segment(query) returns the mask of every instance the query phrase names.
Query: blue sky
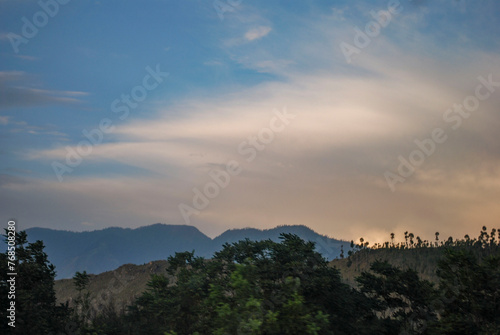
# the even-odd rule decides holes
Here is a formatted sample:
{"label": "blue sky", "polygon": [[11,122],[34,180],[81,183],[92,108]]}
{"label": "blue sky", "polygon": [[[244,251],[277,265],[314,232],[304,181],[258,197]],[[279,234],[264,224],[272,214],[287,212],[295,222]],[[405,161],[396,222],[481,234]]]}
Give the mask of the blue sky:
{"label": "blue sky", "polygon": [[[391,232],[411,231],[429,237],[437,227],[445,234],[473,233],[483,225],[492,225],[499,213],[500,179],[498,136],[500,88],[481,87],[480,92],[489,94],[470,114],[447,110],[473,96],[481,80],[500,81],[499,31],[500,5],[497,1],[436,0],[364,1],[59,1],[0,0],[0,219],[17,218],[22,229],[37,226],[74,230],[99,229],[110,226],[136,227],[158,222],[193,225],[213,237],[228,228],[249,227],[267,228],[282,224],[305,224],[324,234],[348,239],[363,236],[379,241]],[[431,137],[437,127],[447,137],[406,176],[398,172],[402,157],[408,161],[418,142]],[[196,190],[203,192],[215,172],[223,175],[229,161],[239,162],[241,170],[211,198],[206,206],[195,207]],[[83,132],[98,132],[102,121],[113,127],[72,167],[66,161],[68,153],[87,140]],[[272,139],[253,148],[257,156],[249,161],[250,137],[264,134],[278,113],[293,115],[282,130],[273,132]],[[126,116],[115,108],[127,106],[122,97],[132,96]],[[347,57],[341,45],[348,45],[358,50]],[[358,27],[368,45],[356,44]],[[163,73],[156,83],[150,71]],[[377,18],[391,18],[369,26]],[[31,24],[38,31],[29,36]]]}

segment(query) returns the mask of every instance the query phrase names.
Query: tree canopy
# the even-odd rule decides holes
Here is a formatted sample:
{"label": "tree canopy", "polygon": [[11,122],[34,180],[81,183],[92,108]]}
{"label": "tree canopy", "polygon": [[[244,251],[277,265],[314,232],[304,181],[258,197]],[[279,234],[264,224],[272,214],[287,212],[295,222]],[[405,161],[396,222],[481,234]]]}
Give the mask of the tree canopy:
{"label": "tree canopy", "polygon": [[[316,251],[314,243],[305,241],[293,234],[282,234],[280,242],[244,240],[226,245],[209,260],[195,256],[194,251],[177,253],[168,259],[167,273],[152,275],[147,288],[126,311],[120,313],[110,307],[96,314],[89,302],[89,276],[84,272],[74,274],[74,285],[78,292],[73,309],[55,304],[54,283],[55,268],[48,261],[41,240],[27,245],[25,232],[16,235],[18,284],[16,301],[18,315],[16,329],[9,328],[2,322],[2,334],[145,334],[361,334],[464,334],[491,335],[500,334],[500,249],[495,229],[488,233],[485,226],[477,239],[470,239],[467,235],[464,239],[430,243],[422,242],[417,235],[417,243],[413,243],[414,234],[405,232],[405,244],[395,245],[391,234],[391,241],[368,248],[369,243],[361,239],[354,256],[359,257],[378,248],[394,250],[409,248],[436,248],[443,253],[437,269],[438,283],[433,283],[422,279],[416,271],[410,268],[400,268],[380,260],[372,263],[369,271],[361,272],[355,288],[345,284],[338,269],[334,267]],[[0,255],[2,276],[0,284],[2,304],[7,303],[7,268],[8,252]],[[77,325],[76,331],[68,332],[68,325]],[[6,317],[4,308],[2,317]]]}
{"label": "tree canopy", "polygon": [[[15,334],[32,335],[58,333],[65,330],[69,326],[69,310],[67,306],[56,305],[56,298],[54,288],[55,268],[48,260],[47,255],[44,251],[44,245],[42,241],[27,243],[27,234],[22,231],[15,234],[15,250],[14,271],[9,268],[9,256],[8,251],[0,255],[0,296],[1,306],[0,315],[2,322],[0,327],[2,334]],[[9,306],[10,301],[15,301],[15,327],[9,326],[7,322],[7,312],[5,306]],[[12,300],[8,298],[9,286],[8,280],[12,277],[7,275],[12,272],[16,273],[15,280],[15,296]]]}

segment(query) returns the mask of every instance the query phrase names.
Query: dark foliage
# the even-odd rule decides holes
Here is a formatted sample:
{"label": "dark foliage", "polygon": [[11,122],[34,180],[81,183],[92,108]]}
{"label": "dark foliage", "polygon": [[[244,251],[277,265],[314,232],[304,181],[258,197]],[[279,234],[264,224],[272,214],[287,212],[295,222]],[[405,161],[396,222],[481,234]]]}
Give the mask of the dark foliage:
{"label": "dark foliage", "polygon": [[[37,241],[33,243],[27,243],[27,236],[25,232],[15,233],[15,260],[9,257],[9,249],[4,253],[0,254],[0,297],[1,305],[0,316],[2,320],[0,328],[2,334],[21,334],[26,335],[49,334],[56,334],[71,326],[69,317],[70,312],[67,306],[57,306],[54,288],[55,267],[50,264],[44,251],[43,241]],[[15,327],[8,326],[7,306],[10,306],[11,301],[15,301]],[[8,280],[13,277],[6,274],[15,272],[15,299],[9,299],[10,286]],[[9,267],[14,263],[13,268]]]}
{"label": "dark foliage", "polygon": [[[393,235],[390,242],[368,248],[369,243],[361,239],[352,257],[360,257],[376,248],[395,252],[400,249],[421,249],[436,248],[442,252],[437,271],[439,285],[423,280],[415,270],[398,268],[385,261],[375,261],[367,271],[357,278],[358,290],[342,283],[340,272],[316,251],[314,243],[305,241],[293,234],[282,234],[280,243],[271,240],[253,241],[248,239],[226,245],[209,260],[195,256],[194,251],[178,253],[168,258],[169,266],[165,275],[152,275],[147,290],[124,312],[117,312],[111,303],[99,313],[92,312],[89,304],[88,277],[87,273],[77,273],[73,279],[79,295],[74,298],[75,309],[71,311],[65,306],[56,306],[53,287],[55,271],[47,259],[42,242],[27,244],[25,232],[16,236],[18,280],[19,284],[17,292],[18,314],[15,332],[2,324],[2,333],[31,334],[154,334],[378,334],[500,334],[500,249],[495,229],[489,235],[484,227],[478,238],[440,241],[436,232],[436,242],[422,241],[418,236],[415,244],[413,234],[405,232],[405,243],[395,244]],[[6,303],[7,289],[6,279],[8,254],[1,254],[2,279],[1,284],[2,304]],[[68,326],[77,324],[77,328],[68,331]]]}

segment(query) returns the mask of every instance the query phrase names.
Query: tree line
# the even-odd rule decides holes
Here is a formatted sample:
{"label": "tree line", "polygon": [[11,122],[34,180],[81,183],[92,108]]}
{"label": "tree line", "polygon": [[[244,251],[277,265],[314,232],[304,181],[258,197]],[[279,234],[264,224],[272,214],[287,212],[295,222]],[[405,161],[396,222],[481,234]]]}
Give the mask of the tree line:
{"label": "tree line", "polygon": [[88,274],[77,272],[73,279],[77,293],[73,306],[56,304],[54,289],[55,268],[48,262],[42,241],[27,243],[25,232],[20,232],[16,237],[18,277],[17,300],[18,311],[16,329],[7,326],[5,310],[7,283],[7,253],[1,255],[0,298],[2,302],[2,334],[178,334],[434,334],[500,334],[500,233],[494,229],[489,234],[484,226],[477,238],[451,239],[441,242],[412,243],[414,234],[407,234],[405,243],[396,244],[392,241],[370,247],[363,239],[353,248],[356,255],[376,249],[417,248],[438,248],[442,254],[437,267],[438,284],[421,279],[415,270],[398,268],[385,261],[376,261],[356,279],[358,285],[354,288],[344,283],[340,272],[316,251],[314,243],[305,241],[293,234],[282,234],[280,242],[243,240],[232,244],[226,244],[208,260],[197,256],[192,252],[182,252],[168,258],[169,266],[165,275],[152,275],[147,290],[124,311],[116,311],[112,307],[96,314],[89,302]]}

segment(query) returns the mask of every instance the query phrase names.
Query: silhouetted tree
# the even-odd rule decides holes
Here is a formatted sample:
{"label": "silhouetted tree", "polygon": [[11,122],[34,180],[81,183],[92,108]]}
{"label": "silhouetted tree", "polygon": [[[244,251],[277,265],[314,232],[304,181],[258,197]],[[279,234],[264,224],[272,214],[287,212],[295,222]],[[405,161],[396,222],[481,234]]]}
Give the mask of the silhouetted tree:
{"label": "silhouetted tree", "polygon": [[[54,288],[55,268],[48,260],[47,255],[44,251],[44,245],[42,241],[38,241],[28,244],[26,231],[15,233],[15,263],[14,268],[10,268],[8,252],[0,254],[0,295],[1,307],[0,316],[2,320],[0,328],[2,334],[15,334],[32,335],[57,333],[67,328],[70,313],[67,305],[57,306]],[[7,325],[7,306],[10,306],[10,301],[15,301],[16,317],[15,328]],[[15,299],[8,299],[8,294],[10,287],[8,280],[15,278]],[[6,275],[13,272],[18,274],[15,276]]]}

